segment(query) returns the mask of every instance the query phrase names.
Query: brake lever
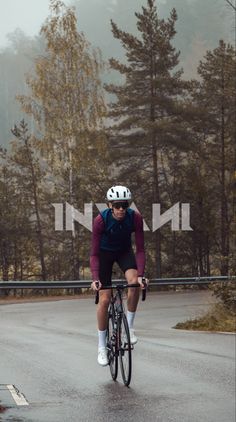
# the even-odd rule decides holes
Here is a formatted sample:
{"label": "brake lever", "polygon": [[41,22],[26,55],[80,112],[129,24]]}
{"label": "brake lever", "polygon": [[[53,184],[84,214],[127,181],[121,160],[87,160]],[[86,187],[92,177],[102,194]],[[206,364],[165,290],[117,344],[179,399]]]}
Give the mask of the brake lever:
{"label": "brake lever", "polygon": [[142,278],[142,282],[145,286],[142,290],[142,301],[145,301],[146,297],[147,287],[147,285],[145,277]]}
{"label": "brake lever", "polygon": [[[97,289],[95,296],[95,304],[97,305],[99,302],[99,292]],[[98,286],[99,288],[99,283],[98,282],[95,283],[97,288]]]}

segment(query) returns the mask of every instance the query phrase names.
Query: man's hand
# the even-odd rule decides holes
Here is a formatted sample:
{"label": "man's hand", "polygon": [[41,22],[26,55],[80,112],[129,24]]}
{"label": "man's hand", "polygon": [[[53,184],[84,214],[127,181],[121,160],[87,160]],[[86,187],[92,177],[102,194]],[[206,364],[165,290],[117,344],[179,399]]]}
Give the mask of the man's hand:
{"label": "man's hand", "polygon": [[[148,286],[149,280],[147,278],[143,277],[138,277],[138,282],[140,285],[142,289],[143,289]],[[145,280],[146,286],[144,285],[143,280]]]}
{"label": "man's hand", "polygon": [[100,289],[102,286],[101,282],[98,280],[96,280],[92,282],[91,285],[91,289],[95,291],[101,290]]}

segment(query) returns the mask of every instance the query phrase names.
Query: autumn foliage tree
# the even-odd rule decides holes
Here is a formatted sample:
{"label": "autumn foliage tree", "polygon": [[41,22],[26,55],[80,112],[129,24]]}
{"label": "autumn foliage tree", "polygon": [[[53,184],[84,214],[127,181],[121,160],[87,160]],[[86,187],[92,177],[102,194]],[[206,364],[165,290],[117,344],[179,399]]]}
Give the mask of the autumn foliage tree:
{"label": "autumn foliage tree", "polygon": [[[50,6],[51,14],[42,27],[41,33],[45,40],[45,54],[37,58],[35,66],[35,75],[27,77],[27,82],[31,90],[31,96],[17,96],[26,114],[32,115],[38,125],[39,131],[36,147],[48,163],[48,170],[54,179],[57,190],[61,195],[58,202],[67,200],[72,204],[81,205],[85,199],[92,199],[90,186],[99,187],[101,178],[106,170],[101,164],[101,157],[105,158],[105,139],[103,131],[103,120],[105,108],[100,77],[102,62],[98,51],[93,50],[84,35],[77,30],[77,20],[74,9],[65,6],[63,2],[56,0],[50,0]],[[79,278],[79,244],[76,240],[76,234],[74,229],[71,236],[71,265],[73,278]]]}

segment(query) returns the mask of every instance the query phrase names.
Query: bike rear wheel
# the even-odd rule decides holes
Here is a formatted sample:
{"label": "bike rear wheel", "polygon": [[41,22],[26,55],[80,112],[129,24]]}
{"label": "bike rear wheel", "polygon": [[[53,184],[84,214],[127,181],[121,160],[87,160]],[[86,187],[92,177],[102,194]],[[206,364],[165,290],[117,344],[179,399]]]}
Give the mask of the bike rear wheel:
{"label": "bike rear wheel", "polygon": [[127,315],[123,314],[120,320],[119,325],[119,353],[120,367],[123,380],[124,384],[127,386],[129,386],[131,380],[132,366],[132,356],[129,329],[127,321],[126,316]]}
{"label": "bike rear wheel", "polygon": [[107,346],[108,358],[111,375],[113,380],[116,380],[118,372],[118,359],[117,338],[117,332],[115,332],[114,328],[115,320],[115,316],[113,307],[110,307],[108,315],[107,337]]}

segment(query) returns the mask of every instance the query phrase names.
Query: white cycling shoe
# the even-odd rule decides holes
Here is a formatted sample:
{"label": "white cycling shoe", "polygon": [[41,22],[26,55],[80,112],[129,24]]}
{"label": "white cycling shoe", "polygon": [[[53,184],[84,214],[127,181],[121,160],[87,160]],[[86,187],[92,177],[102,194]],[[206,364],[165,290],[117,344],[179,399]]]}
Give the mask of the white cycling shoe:
{"label": "white cycling shoe", "polygon": [[133,345],[137,343],[138,339],[135,334],[134,329],[131,329],[130,327],[130,339],[131,345]]}
{"label": "white cycling shoe", "polygon": [[98,356],[97,360],[99,365],[103,366],[107,366],[109,362],[108,361],[107,352],[107,348],[105,347],[100,347],[98,350]]}

